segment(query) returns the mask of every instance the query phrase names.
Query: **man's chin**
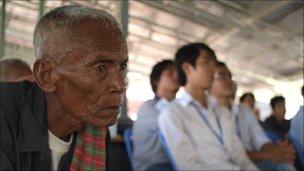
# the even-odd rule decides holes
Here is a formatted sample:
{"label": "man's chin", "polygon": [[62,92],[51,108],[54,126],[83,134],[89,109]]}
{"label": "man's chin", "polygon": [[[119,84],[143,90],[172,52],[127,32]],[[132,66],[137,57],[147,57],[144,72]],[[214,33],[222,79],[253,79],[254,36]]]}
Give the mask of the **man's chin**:
{"label": "man's chin", "polygon": [[110,118],[107,119],[107,120],[97,123],[93,123],[93,125],[100,127],[107,127],[111,126],[115,124],[117,120],[117,116],[117,115]]}
{"label": "man's chin", "polygon": [[117,119],[113,120],[112,121],[108,123],[107,127],[114,125],[116,123]]}

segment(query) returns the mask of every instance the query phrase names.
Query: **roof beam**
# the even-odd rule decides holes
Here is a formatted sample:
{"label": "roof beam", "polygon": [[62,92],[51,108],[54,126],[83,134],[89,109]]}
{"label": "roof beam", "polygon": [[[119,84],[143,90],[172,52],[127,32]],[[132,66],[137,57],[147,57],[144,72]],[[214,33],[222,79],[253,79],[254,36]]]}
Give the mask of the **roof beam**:
{"label": "roof beam", "polygon": [[[208,43],[217,43],[218,38],[220,42],[223,39],[227,39],[241,31],[245,31],[247,32],[254,33],[255,37],[261,42],[268,42],[272,44],[276,44],[281,41],[274,38],[264,33],[258,29],[252,26],[252,22],[246,22],[244,21],[240,23],[235,22],[228,18],[224,16],[223,17],[219,17],[206,11],[198,9],[195,6],[191,1],[187,1],[187,3],[183,3],[174,1],[168,1],[166,4],[161,1],[139,1],[154,8],[170,13],[179,17],[210,28],[215,29],[224,28],[224,26],[228,26],[231,30],[221,36],[211,39],[209,39],[215,36],[210,36],[207,40]],[[280,5],[276,5],[275,9],[286,3],[287,2],[281,3],[280,1]],[[255,16],[254,18],[259,18],[259,16]]]}

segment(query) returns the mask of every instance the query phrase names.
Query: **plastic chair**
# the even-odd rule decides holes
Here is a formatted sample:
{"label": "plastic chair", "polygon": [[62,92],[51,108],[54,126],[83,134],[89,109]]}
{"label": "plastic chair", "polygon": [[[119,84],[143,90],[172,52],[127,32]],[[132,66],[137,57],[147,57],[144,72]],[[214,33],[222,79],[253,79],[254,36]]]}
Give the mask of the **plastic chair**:
{"label": "plastic chair", "polygon": [[173,171],[177,171],[178,170],[174,160],[168,148],[168,146],[166,142],[164,137],[160,131],[158,129],[157,135],[158,133],[158,138],[168,158],[173,169]]}
{"label": "plastic chair", "polygon": [[132,128],[129,128],[125,130],[123,135],[126,148],[130,163],[131,163],[132,169],[133,167],[133,148],[132,133]]}
{"label": "plastic chair", "polygon": [[280,136],[273,132],[268,130],[265,131],[265,132],[268,137],[273,141],[271,142],[277,142],[275,141],[281,140]]}

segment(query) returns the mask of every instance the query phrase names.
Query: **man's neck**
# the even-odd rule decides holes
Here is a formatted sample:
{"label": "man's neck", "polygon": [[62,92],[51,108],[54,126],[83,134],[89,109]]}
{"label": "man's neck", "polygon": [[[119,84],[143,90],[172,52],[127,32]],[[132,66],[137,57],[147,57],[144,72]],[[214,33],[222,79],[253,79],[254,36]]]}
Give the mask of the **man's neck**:
{"label": "man's neck", "polygon": [[47,126],[50,131],[56,136],[61,139],[67,141],[72,133],[76,131],[78,131],[83,128],[84,125],[71,116],[63,107],[60,101],[54,94],[50,93],[45,93],[47,108]]}
{"label": "man's neck", "polygon": [[221,96],[215,96],[219,105],[227,108],[230,110],[232,109],[232,105],[229,97]]}
{"label": "man's neck", "polygon": [[194,99],[199,102],[200,102],[200,103],[203,107],[208,108],[207,100],[206,99],[205,92],[207,89],[205,90],[201,89],[197,89],[189,85],[186,85],[185,88],[186,90],[193,98]]}
{"label": "man's neck", "polygon": [[251,110],[252,110],[251,106],[246,102],[245,102],[241,103],[241,104]]}
{"label": "man's neck", "polygon": [[277,122],[283,122],[285,119],[278,116],[274,113],[272,114]]}
{"label": "man's neck", "polygon": [[165,98],[166,100],[170,101],[174,99],[176,94],[176,90],[166,91],[168,90],[157,90],[157,96],[161,98]]}

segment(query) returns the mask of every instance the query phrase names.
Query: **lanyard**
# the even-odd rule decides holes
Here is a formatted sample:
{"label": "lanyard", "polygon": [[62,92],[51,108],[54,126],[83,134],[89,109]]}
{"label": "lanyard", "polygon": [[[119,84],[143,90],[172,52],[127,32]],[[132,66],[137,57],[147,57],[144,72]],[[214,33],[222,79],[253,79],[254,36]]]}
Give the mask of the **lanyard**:
{"label": "lanyard", "polygon": [[223,138],[223,134],[221,124],[219,120],[219,117],[215,114],[217,125],[219,129],[220,133],[218,134],[213,128],[210,124],[209,120],[208,120],[204,114],[200,109],[198,105],[193,102],[189,103],[193,106],[202,118],[205,123],[209,128],[211,131],[222,145],[224,145]]}
{"label": "lanyard", "polygon": [[241,139],[240,127],[239,123],[240,125],[239,120],[239,119],[237,115],[235,116],[235,120],[236,124],[235,122],[236,126],[237,134],[240,139]]}

